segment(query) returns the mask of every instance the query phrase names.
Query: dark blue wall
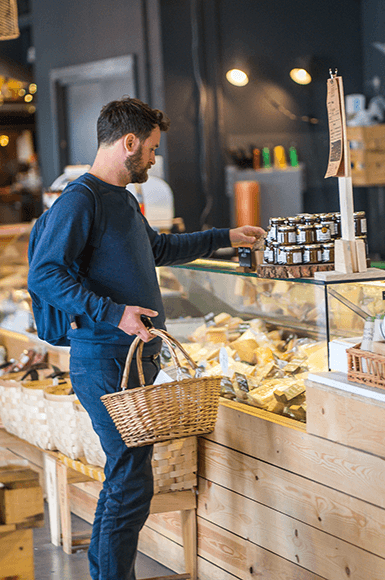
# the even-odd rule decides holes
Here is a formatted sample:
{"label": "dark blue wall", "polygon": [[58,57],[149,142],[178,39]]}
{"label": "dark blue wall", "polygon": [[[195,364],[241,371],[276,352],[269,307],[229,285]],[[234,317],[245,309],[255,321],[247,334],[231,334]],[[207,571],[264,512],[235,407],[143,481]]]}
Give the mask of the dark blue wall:
{"label": "dark blue wall", "polygon": [[[199,64],[206,90],[208,117],[205,130],[206,148],[210,157],[206,165],[209,183],[208,193],[213,196],[212,210],[205,221],[213,225],[227,225],[229,218],[227,200],[224,194],[223,166],[229,160],[225,152],[228,148],[270,145],[296,145],[300,159],[306,164],[307,188],[304,200],[305,209],[313,212],[338,210],[338,187],[335,179],[324,180],[328,156],[328,142],[326,102],[326,83],[329,67],[336,68],[344,80],[345,93],[362,92],[362,37],[360,0],[326,0],[316,3],[305,0],[272,0],[265,2],[250,0],[195,0],[193,4],[199,27]],[[166,107],[178,129],[169,138],[170,184],[178,194],[176,206],[180,215],[185,215],[190,229],[201,225],[200,215],[205,206],[204,181],[199,175],[199,142],[198,90],[194,75],[191,24],[191,4],[183,0],[161,0]],[[313,55],[318,60],[318,76],[309,87],[298,86],[287,76],[296,56]],[[233,87],[225,80],[225,72],[235,60],[249,68],[253,80],[245,88]],[[318,126],[292,120],[277,110],[272,101],[277,102],[298,116],[314,116],[320,120]],[[365,210],[362,192],[357,192],[357,205]]]}
{"label": "dark blue wall", "polygon": [[[32,43],[36,49],[35,76],[38,86],[38,142],[44,185],[48,186],[56,176],[53,166],[53,125],[49,78],[49,70],[127,54],[136,55],[140,98],[166,110],[173,122],[167,135],[168,179],[175,195],[176,215],[184,217],[188,231],[206,225],[225,226],[229,224],[229,204],[225,195],[224,166],[230,161],[225,151],[233,146],[296,145],[300,159],[306,164],[307,184],[304,206],[309,211],[337,210],[339,206],[336,179],[323,180],[328,154],[328,140],[325,99],[328,67],[337,68],[344,80],[346,93],[363,91],[363,57],[366,64],[365,75],[385,58],[370,47],[363,37],[380,34],[383,18],[380,0],[365,0],[361,17],[361,0],[326,0],[316,3],[309,0],[271,0],[265,3],[252,0],[108,0],[64,0],[60,2],[49,0],[31,0]],[[298,87],[288,77],[289,68],[295,57],[309,54],[318,58],[320,65],[319,76],[310,87]],[[234,57],[244,59],[250,67],[252,82],[245,88],[231,87],[223,76]],[[316,126],[286,117],[271,104],[273,99],[298,116],[311,115],[321,120]],[[355,192],[357,209],[366,209],[366,190]],[[198,91],[198,82],[201,77],[203,90]],[[196,28],[193,35],[192,23],[195,18]],[[204,125],[201,117],[204,103]]]}
{"label": "dark blue wall", "polygon": [[49,186],[56,177],[53,161],[53,132],[52,107],[49,83],[49,73],[51,69],[86,63],[103,59],[132,54],[136,56],[138,84],[138,96],[154,106],[163,107],[163,81],[159,32],[158,4],[156,0],[69,0],[59,2],[48,0],[32,0],[32,18],[33,40],[36,51],[35,76],[38,87],[38,128],[39,151],[44,185]]}
{"label": "dark blue wall", "polygon": [[[379,77],[381,82],[380,93],[385,97],[385,54],[372,45],[375,43],[385,44],[385,5],[383,0],[365,0],[362,5],[362,25],[364,42],[363,47],[363,69],[364,83],[363,92],[368,98],[374,95],[373,85],[372,83],[373,77]],[[383,228],[378,225],[385,223],[385,187],[378,187],[366,190],[367,200],[367,208],[369,223],[368,237],[371,254],[385,259],[385,236],[383,232]]]}

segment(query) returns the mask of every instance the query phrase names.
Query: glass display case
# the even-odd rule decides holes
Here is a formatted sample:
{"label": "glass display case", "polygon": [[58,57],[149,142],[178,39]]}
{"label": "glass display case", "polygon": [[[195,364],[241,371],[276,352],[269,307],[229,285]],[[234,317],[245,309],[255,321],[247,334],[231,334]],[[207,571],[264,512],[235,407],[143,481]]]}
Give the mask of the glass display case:
{"label": "glass display case", "polygon": [[303,420],[306,414],[305,381],[309,372],[320,372],[330,370],[329,346],[332,341],[340,339],[352,339],[352,344],[360,342],[366,317],[384,313],[385,277],[361,280],[323,281],[311,278],[293,279],[264,279],[255,274],[241,272],[237,263],[207,260],[201,260],[185,265],[159,269],[159,276],[166,313],[168,330],[184,344],[189,353],[208,373],[225,375],[222,394],[231,399]]}

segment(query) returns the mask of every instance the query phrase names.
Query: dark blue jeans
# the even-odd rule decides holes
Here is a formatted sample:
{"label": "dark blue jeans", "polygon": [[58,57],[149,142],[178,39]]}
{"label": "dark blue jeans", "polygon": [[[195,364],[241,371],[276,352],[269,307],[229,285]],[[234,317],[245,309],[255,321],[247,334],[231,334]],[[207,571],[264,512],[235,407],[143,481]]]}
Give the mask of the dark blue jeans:
{"label": "dark blue jeans", "polygon": [[[149,514],[150,503],[153,495],[153,478],[151,464],[153,446],[127,448],[100,398],[103,394],[116,392],[119,388],[125,363],[125,359],[102,359],[96,360],[70,357],[70,375],[74,391],[78,398],[89,414],[107,458],[105,468],[105,480],[97,505],[88,555],[92,580],[135,580],[135,563],[139,533]],[[143,368],[147,385],[151,384],[159,371],[159,360],[152,357],[143,359]],[[130,373],[128,387],[133,388],[139,386],[135,360]]]}

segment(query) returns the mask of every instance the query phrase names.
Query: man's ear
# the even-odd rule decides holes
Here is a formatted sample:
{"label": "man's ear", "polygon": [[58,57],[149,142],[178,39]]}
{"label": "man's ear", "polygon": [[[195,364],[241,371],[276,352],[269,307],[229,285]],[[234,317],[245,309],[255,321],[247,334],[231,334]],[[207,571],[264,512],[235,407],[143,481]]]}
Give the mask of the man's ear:
{"label": "man's ear", "polygon": [[140,142],[139,138],[134,134],[133,133],[129,133],[123,137],[123,145],[128,154],[130,155],[134,154],[137,150],[139,146]]}

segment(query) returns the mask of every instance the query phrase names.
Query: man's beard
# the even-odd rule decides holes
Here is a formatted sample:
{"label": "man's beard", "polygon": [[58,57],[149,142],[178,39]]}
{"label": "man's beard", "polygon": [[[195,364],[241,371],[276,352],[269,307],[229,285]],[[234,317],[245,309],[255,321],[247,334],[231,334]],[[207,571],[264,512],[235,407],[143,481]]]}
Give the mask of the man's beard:
{"label": "man's beard", "polygon": [[148,177],[147,173],[149,168],[148,166],[144,167],[142,165],[142,145],[140,145],[137,152],[134,155],[126,157],[125,162],[125,166],[127,170],[130,174],[130,183],[143,183],[147,181]]}

